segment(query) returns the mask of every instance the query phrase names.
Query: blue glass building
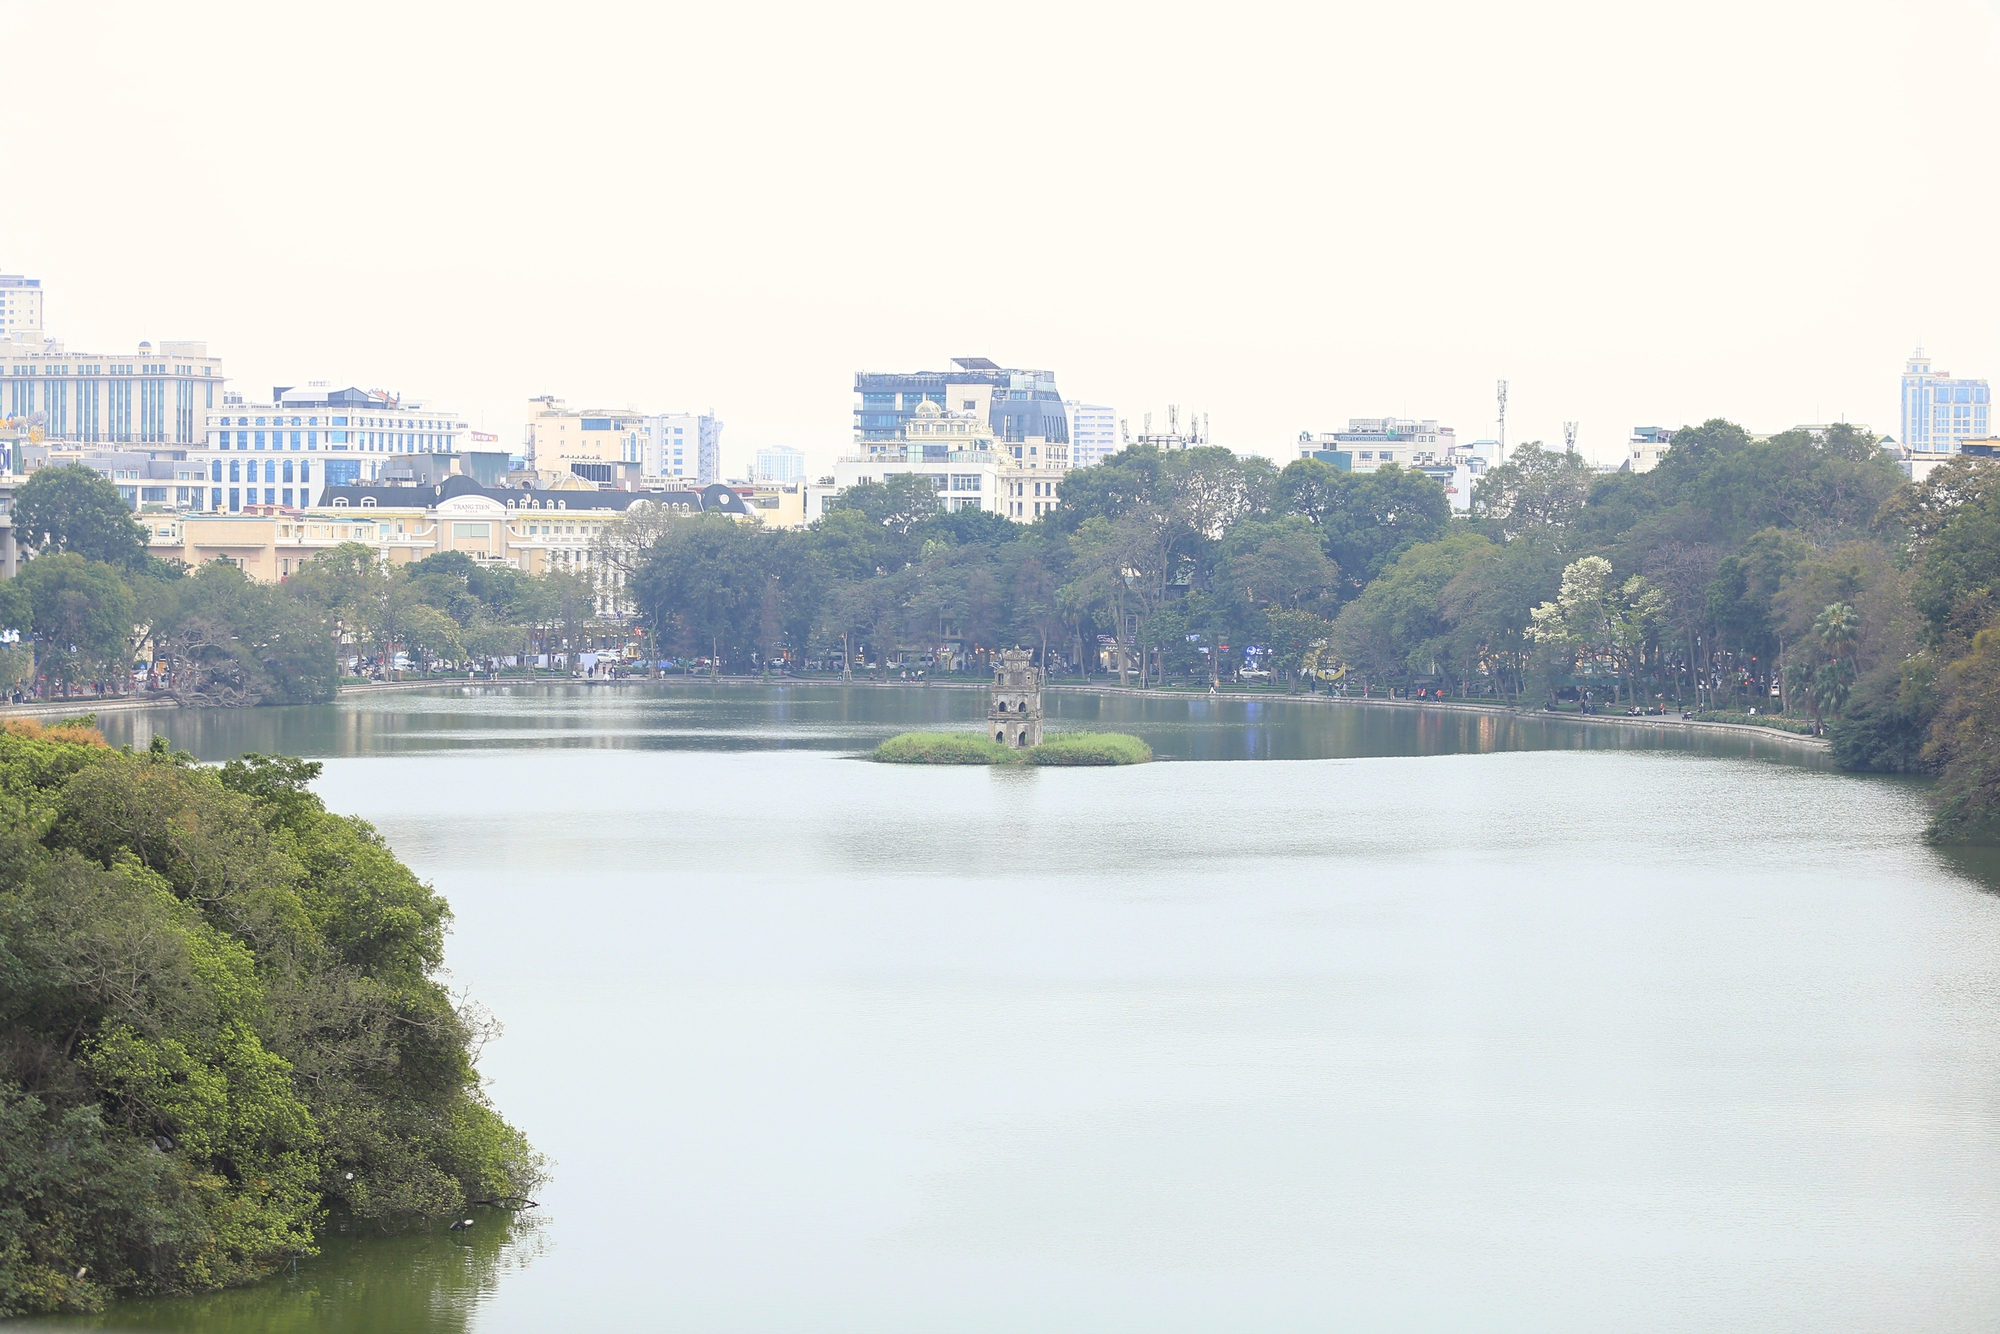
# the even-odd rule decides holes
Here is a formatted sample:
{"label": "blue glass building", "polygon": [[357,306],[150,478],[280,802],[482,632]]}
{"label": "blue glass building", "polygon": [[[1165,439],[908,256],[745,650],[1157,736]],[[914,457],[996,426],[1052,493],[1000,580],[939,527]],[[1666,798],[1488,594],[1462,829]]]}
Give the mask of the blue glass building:
{"label": "blue glass building", "polygon": [[1909,360],[1902,378],[1900,417],[1903,447],[1916,452],[1959,453],[1966,439],[1984,439],[1990,436],[1990,392],[1986,379],[1955,379],[1946,371],[1933,371],[1929,359],[1920,347]]}

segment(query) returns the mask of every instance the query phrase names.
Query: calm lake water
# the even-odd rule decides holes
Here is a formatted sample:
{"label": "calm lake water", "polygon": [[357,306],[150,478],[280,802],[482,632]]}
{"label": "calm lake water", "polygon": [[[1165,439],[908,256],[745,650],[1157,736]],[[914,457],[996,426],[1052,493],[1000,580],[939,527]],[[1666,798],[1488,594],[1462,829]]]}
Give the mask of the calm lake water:
{"label": "calm lake water", "polygon": [[326,708],[112,716],[106,733],[141,745],[156,731],[209,760],[257,749],[324,758],[326,801],[369,818],[453,903],[452,974],[508,1026],[483,1059],[494,1099],[558,1164],[531,1224],[482,1222],[471,1239],[340,1240],[283,1280],[201,1301],[134,1304],[78,1328],[238,1331],[1035,1331],[1988,1329],[2000,1312],[2000,883],[1991,862],[1927,850],[1919,788],[1841,775],[1775,741],[1717,738],[1697,753],[1636,729],[1271,700],[1051,697],[1052,727],[1129,729],[1174,761],[1129,769],[1004,771],[879,767],[847,758],[894,731],[977,721],[984,696],[948,690],[558,687],[382,696]]}

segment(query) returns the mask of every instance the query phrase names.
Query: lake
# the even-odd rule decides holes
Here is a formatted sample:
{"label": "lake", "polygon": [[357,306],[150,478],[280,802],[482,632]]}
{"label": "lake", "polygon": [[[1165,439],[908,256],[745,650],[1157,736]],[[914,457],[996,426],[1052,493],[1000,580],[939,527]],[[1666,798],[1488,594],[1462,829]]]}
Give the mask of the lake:
{"label": "lake", "polygon": [[1992,859],[1927,849],[1920,787],[1835,773],[1821,755],[1765,737],[1673,737],[1545,719],[1238,698],[1048,696],[1051,728],[1132,730],[1169,762],[1124,769],[993,770],[880,767],[850,758],[897,730],[979,724],[984,694],[951,690],[673,685],[388,693],[322,708],[110,715],[106,734],[141,746],[156,732],[208,760],[256,749],[322,758],[328,805],[368,817],[455,908],[451,976],[507,1025],[481,1062],[497,1105],[557,1162],[539,1212],[514,1226],[483,1220],[471,1238],[336,1239],[294,1275],[207,1299],[145,1303],[52,1327],[227,1331],[949,1331],[1985,1329],[2000,1306],[2000,877]]}

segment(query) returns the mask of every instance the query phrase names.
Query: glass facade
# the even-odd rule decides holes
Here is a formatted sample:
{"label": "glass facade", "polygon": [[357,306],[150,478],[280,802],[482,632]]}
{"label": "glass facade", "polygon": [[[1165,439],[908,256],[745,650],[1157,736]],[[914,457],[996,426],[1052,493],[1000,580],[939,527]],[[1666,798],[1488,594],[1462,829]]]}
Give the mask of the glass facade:
{"label": "glass facade", "polygon": [[1957,379],[1946,372],[1933,370],[1929,360],[1920,348],[1907,364],[1902,383],[1900,415],[1901,441],[1906,448],[1917,452],[1959,453],[1965,440],[1988,438],[1991,433],[1989,384],[1985,379]]}

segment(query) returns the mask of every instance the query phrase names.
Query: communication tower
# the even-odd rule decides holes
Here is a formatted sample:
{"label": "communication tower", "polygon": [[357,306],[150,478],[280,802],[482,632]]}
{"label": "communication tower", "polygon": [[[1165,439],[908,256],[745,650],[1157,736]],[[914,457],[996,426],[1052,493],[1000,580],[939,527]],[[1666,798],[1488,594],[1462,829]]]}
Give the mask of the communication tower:
{"label": "communication tower", "polygon": [[1496,465],[1506,463],[1506,413],[1508,393],[1508,383],[1505,379],[1497,381],[1498,428],[1497,435],[1497,454]]}
{"label": "communication tower", "polygon": [[1563,431],[1566,453],[1575,453],[1579,421],[1564,421],[1563,426]]}

